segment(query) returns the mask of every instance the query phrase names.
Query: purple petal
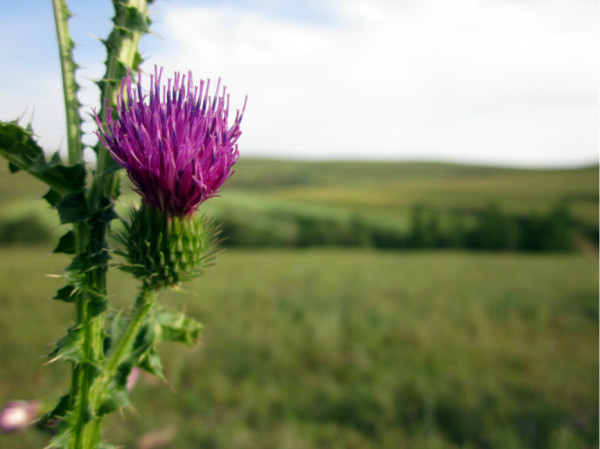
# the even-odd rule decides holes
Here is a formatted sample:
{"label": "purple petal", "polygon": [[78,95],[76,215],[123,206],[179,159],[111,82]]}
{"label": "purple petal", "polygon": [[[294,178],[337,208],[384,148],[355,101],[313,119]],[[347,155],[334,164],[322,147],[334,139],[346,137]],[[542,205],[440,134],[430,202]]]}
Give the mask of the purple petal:
{"label": "purple petal", "polygon": [[234,173],[231,169],[238,159],[237,141],[241,135],[240,124],[246,105],[247,97],[241,111],[237,111],[232,125],[228,127],[229,97],[224,86],[220,96],[221,82],[219,78],[214,96],[209,95],[210,81],[201,80],[198,85],[194,85],[191,71],[186,76],[176,72],[166,85],[161,85],[162,68],[155,67],[154,74],[150,76],[149,99],[143,96],[141,84],[141,71],[138,71],[137,89],[133,89],[129,72],[122,81],[120,93],[117,97],[117,108],[118,120],[112,120],[110,114],[105,128],[100,124],[99,117],[95,116],[99,126],[98,137],[114,159],[127,170],[128,174],[144,201],[171,216],[182,216],[191,214],[207,199],[216,195],[219,188]]}

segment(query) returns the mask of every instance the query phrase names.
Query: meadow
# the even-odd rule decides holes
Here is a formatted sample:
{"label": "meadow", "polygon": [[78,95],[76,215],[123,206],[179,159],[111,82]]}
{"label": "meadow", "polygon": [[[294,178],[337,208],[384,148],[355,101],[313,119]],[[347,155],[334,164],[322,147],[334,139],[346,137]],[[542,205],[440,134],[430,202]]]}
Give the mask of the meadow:
{"label": "meadow", "polygon": [[[203,278],[185,287],[190,293],[163,294],[163,301],[188,312],[205,323],[201,345],[194,349],[163,346],[169,386],[144,376],[133,392],[134,409],[111,418],[106,438],[133,448],[141,441],[164,439],[168,448],[539,448],[592,448],[598,446],[598,261],[582,255],[501,255],[454,253],[379,253],[374,251],[329,249],[299,251],[226,251]],[[1,350],[0,399],[33,399],[49,392],[59,396],[67,381],[68,369],[61,364],[42,366],[50,340],[59,338],[71,321],[69,306],[49,301],[60,282],[43,274],[58,273],[66,261],[55,255],[39,257],[40,251],[52,249],[12,247],[1,250],[0,295],[3,304],[0,319],[0,344]],[[0,446],[19,449],[43,447],[43,435],[31,432],[0,437]],[[113,279],[111,290],[120,304],[134,295],[134,284],[122,274]]]}
{"label": "meadow", "polygon": [[[132,393],[134,408],[110,417],[105,439],[132,448],[186,448],[302,449],[315,448],[504,449],[539,448],[562,449],[598,447],[598,257],[594,242],[588,242],[587,252],[552,254],[445,251],[379,251],[369,248],[228,248],[200,280],[183,286],[184,291],[164,293],[161,300],[204,322],[202,343],[194,348],[162,346],[168,385],[144,375]],[[358,213],[392,227],[405,222],[412,204],[423,203],[447,212],[479,209],[492,200],[513,213],[543,212],[559,201],[568,201],[576,221],[597,229],[598,169],[536,171],[428,164],[304,163],[242,160],[224,195],[206,205],[216,217],[234,208],[259,220],[262,212],[290,209],[315,216],[346,218]],[[69,375],[66,364],[43,365],[53,344],[73,322],[71,306],[50,299],[62,283],[46,274],[60,274],[69,258],[52,252],[53,242],[0,245],[0,400],[54,398],[63,394]],[[20,175],[0,174],[1,222],[37,214],[53,235],[61,235],[42,200],[40,186]],[[117,271],[110,279],[109,292],[114,310],[128,306],[137,285],[124,274]],[[44,447],[46,435],[32,431],[0,437],[0,448],[29,449]]]}

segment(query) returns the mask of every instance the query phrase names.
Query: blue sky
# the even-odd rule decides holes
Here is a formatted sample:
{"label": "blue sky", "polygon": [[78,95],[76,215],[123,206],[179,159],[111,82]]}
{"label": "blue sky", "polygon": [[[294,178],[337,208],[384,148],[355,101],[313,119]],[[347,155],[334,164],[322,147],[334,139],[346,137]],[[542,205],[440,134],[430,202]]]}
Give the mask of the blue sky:
{"label": "blue sky", "polygon": [[[195,78],[222,78],[232,96],[232,104],[240,107],[246,94],[249,98],[239,149],[244,156],[325,159],[436,160],[519,166],[570,166],[598,162],[598,2],[591,0],[485,0],[279,0],[157,0],[152,9],[154,35],[145,37],[140,48],[147,60],[143,67],[150,72],[154,64],[164,66],[167,74],[175,70],[193,70]],[[64,146],[64,125],[60,75],[50,0],[28,0],[6,4],[0,17],[0,120],[31,119],[41,144],[50,151]],[[101,75],[104,49],[94,36],[105,37],[110,29],[111,1],[72,0],[67,2],[75,16],[70,23],[75,43],[84,112],[97,105],[97,91],[91,81]],[[88,123],[85,129],[91,133],[94,124]]]}

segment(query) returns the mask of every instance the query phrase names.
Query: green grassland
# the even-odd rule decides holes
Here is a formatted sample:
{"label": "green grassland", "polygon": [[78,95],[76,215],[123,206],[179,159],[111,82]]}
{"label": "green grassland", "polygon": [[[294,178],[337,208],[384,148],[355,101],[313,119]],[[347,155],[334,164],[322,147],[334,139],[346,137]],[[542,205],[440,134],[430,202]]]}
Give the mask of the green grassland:
{"label": "green grassland", "polygon": [[[175,449],[201,448],[280,449],[337,448],[479,449],[598,448],[598,261],[596,248],[587,254],[544,254],[378,251],[370,249],[228,249],[202,279],[184,286],[188,293],[165,293],[161,299],[175,308],[184,310],[205,324],[202,342],[196,349],[162,346],[168,386],[144,376],[132,394],[135,408],[109,418],[105,438],[128,448],[142,448],[142,437]],[[407,227],[412,206],[422,204],[448,214],[479,211],[492,201],[513,214],[544,213],[560,202],[567,202],[576,221],[590,228],[598,227],[598,167],[569,170],[523,170],[442,164],[333,162],[321,163],[241,159],[221,198],[208,201],[203,209],[218,217],[234,212],[251,224],[279,211],[348,221],[354,217],[391,227]],[[45,365],[47,354],[72,323],[72,306],[50,300],[62,282],[45,274],[59,274],[68,263],[67,256],[52,254],[53,241],[34,246],[0,245],[0,403],[10,399],[58,398],[69,382],[66,364]],[[10,175],[4,166],[0,170],[0,223],[35,218],[57,238],[65,231],[43,200],[44,188],[21,173]],[[108,281],[113,308],[126,307],[135,294],[135,282],[118,271]],[[0,448],[39,449],[48,441],[43,434],[31,432],[0,437]],[[117,210],[123,211],[135,198],[124,181],[124,196]]]}
{"label": "green grassland", "polygon": [[[144,376],[132,394],[135,409],[110,418],[105,438],[133,449],[140,437],[164,439],[168,448],[355,448],[359,449],[400,448],[593,448],[598,446],[598,260],[581,255],[546,255],[378,252],[370,250],[227,250],[201,279],[184,287],[190,293],[167,293],[161,300],[196,317],[206,324],[201,345],[195,349],[162,346],[169,386]],[[0,318],[0,401],[16,398],[33,399],[45,394],[59,396],[68,381],[68,367],[62,364],[42,366],[51,341],[59,338],[70,324],[72,310],[66,303],[49,301],[61,281],[43,275],[60,272],[68,258],[50,254],[51,247],[12,247],[0,249],[0,296],[2,303]],[[0,437],[0,448],[29,449],[44,447],[44,435],[30,432]],[[111,278],[110,293],[115,305],[124,305],[134,296],[135,284],[121,272]]]}

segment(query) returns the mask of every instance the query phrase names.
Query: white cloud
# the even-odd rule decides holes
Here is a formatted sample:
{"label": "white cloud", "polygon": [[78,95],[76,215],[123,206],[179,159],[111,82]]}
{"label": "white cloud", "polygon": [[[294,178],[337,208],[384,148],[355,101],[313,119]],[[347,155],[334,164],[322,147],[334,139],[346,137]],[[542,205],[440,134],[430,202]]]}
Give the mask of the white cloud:
{"label": "white cloud", "polygon": [[336,4],[337,19],[325,24],[289,22],[256,12],[218,6],[168,9],[162,34],[170,44],[170,53],[156,54],[151,60],[172,69],[192,69],[197,76],[222,77],[240,104],[245,93],[250,96],[241,145],[248,154],[320,157],[437,158],[532,164],[578,163],[595,159],[597,149],[597,35],[593,3],[582,1],[517,2],[498,0],[484,3],[473,0],[402,2],[378,0],[339,0]]}
{"label": "white cloud", "polygon": [[[265,0],[256,8],[221,4],[209,6],[178,6],[176,2],[160,3],[155,14],[155,30],[161,39],[145,37],[146,71],[155,63],[166,66],[167,74],[175,70],[193,70],[195,77],[222,78],[231,93],[233,106],[242,106],[244,95],[249,97],[240,145],[243,154],[319,158],[437,159],[532,165],[576,164],[597,160],[598,128],[598,55],[597,4],[589,0],[491,0],[484,2],[473,0],[331,0],[328,7],[319,5],[320,20],[291,20],[280,13],[268,14],[269,2]],[[22,60],[0,75],[0,119],[11,120],[21,113],[35,109],[34,125],[44,147],[54,150],[64,139],[64,120],[58,63],[35,67],[39,43],[16,42],[32,65],[28,66]],[[91,69],[79,75],[95,77],[102,72],[89,56],[98,49],[89,40],[77,56]],[[96,105],[95,91],[88,88],[80,97],[84,103]]]}

